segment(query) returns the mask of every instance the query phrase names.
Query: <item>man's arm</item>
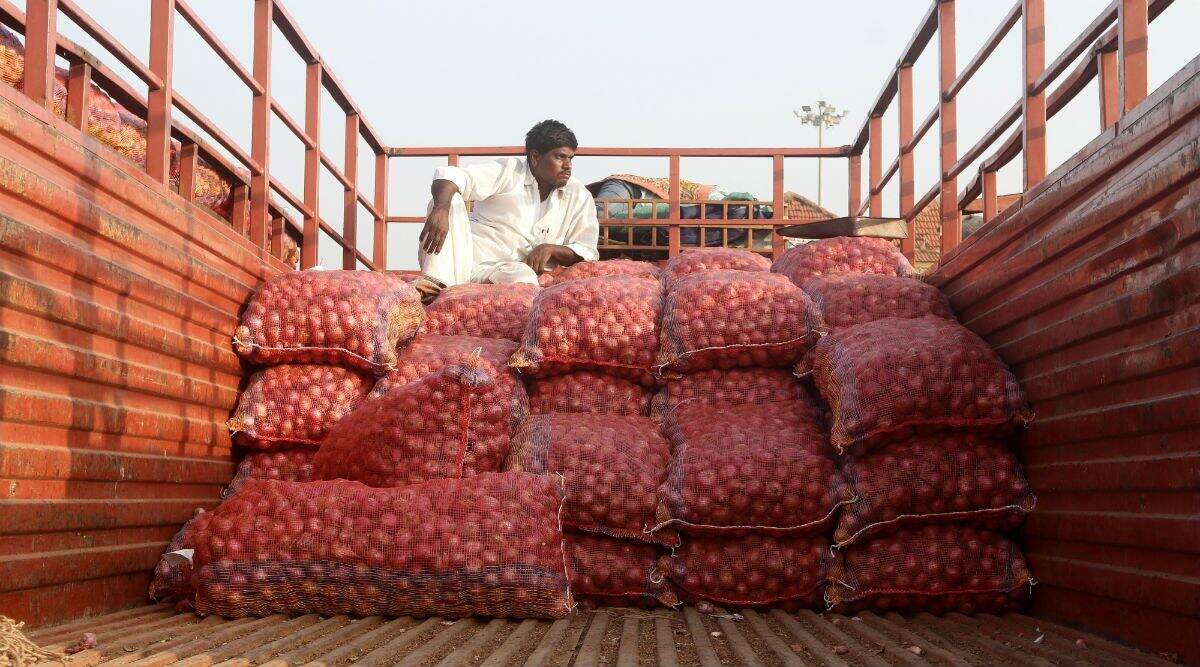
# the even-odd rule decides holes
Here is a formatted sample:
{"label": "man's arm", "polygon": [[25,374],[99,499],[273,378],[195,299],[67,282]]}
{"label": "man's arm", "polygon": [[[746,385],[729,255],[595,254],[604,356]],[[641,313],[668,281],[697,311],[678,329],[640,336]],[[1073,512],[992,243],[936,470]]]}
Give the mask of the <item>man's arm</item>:
{"label": "man's arm", "polygon": [[441,250],[448,232],[450,206],[454,195],[461,194],[466,201],[476,201],[492,196],[511,178],[512,165],[501,160],[464,167],[446,166],[436,168],[431,189],[433,205],[421,233],[419,242],[421,249],[430,254],[437,254]]}
{"label": "man's arm", "polygon": [[543,244],[534,248],[526,258],[526,263],[538,274],[543,273],[551,261],[560,266],[568,266],[583,261],[596,261],[599,257],[597,249],[598,237],[598,222],[593,198],[586,190],[581,188],[583,195],[572,197],[571,207],[564,214],[565,237],[563,245],[551,244]]}
{"label": "man's arm", "polygon": [[440,252],[448,232],[450,207],[453,196],[460,193],[458,187],[454,182],[444,179],[435,179],[432,184],[431,189],[433,205],[422,230],[419,240],[421,249],[430,254],[436,254]]}

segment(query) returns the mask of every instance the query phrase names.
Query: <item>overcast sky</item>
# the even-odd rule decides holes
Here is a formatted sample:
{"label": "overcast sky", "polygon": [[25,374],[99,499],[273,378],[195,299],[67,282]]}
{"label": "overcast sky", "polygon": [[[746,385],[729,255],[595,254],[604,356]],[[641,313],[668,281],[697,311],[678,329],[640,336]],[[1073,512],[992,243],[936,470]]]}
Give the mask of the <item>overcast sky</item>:
{"label": "overcast sky", "polygon": [[[799,124],[791,110],[824,99],[851,112],[841,125],[825,133],[825,146],[849,143],[928,5],[930,0],[848,0],[820,3],[794,0],[549,2],[420,2],[369,0],[284,0],[284,4],[388,145],[520,145],[525,132],[535,121],[553,117],[567,123],[587,146],[816,146],[816,129]],[[250,93],[181,20],[176,25],[176,87],[249,150]],[[959,97],[959,148],[964,152],[1019,98],[1021,77],[1019,24]],[[1150,29],[1150,76],[1152,89],[1197,55],[1196,27],[1200,25],[1200,0],[1178,0]],[[771,197],[770,160],[684,159],[682,177]],[[1048,125],[1050,165],[1058,164],[1098,133],[1097,91],[1094,83]],[[79,4],[137,54],[146,57],[149,13],[147,0],[78,0]],[[250,63],[252,0],[188,0],[190,4],[248,67]],[[1108,0],[1048,0],[1046,11],[1048,64],[1108,4]],[[398,158],[391,160],[391,214],[422,214],[435,159]],[[965,65],[1012,4],[1007,0],[958,0],[958,65]],[[303,119],[303,65],[279,34],[275,33],[273,91],[293,117]],[[272,128],[271,170],[294,192],[302,193],[302,145],[278,122]],[[667,160],[580,158],[574,170],[586,183],[618,171],[666,177]],[[914,71],[916,123],[936,104],[936,41],[919,60]],[[823,204],[840,215],[846,208],[846,160],[824,160]],[[414,269],[416,226],[391,225],[389,267]],[[922,195],[937,178],[936,127],[916,150],[916,193]],[[786,163],[786,188],[817,199],[816,161],[795,159]],[[343,120],[329,97],[323,105],[322,146],[331,157],[343,155]],[[328,174],[322,187],[322,216],[340,228],[342,190]],[[896,156],[895,106],[885,118],[885,166]],[[1000,174],[1001,191],[1018,191],[1021,175],[1019,158]],[[114,60],[62,18],[60,28],[115,66]],[[373,164],[363,155],[359,177],[370,194]],[[885,192],[886,214],[897,214],[896,186]],[[336,266],[340,252],[323,244],[322,263]],[[361,246],[370,250],[370,225],[360,224]],[[975,172],[972,167],[960,179],[960,189]]]}

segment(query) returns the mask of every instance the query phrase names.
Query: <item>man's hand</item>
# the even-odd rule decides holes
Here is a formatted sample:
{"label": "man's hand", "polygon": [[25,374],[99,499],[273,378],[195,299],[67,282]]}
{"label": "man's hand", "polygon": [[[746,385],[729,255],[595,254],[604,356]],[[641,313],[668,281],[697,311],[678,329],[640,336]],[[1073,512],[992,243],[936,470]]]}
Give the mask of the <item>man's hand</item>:
{"label": "man's hand", "polygon": [[449,225],[449,215],[450,209],[448,205],[435,205],[430,212],[423,227],[419,240],[421,249],[428,254],[438,254],[443,246],[448,233]]}
{"label": "man's hand", "polygon": [[525,259],[525,263],[533,269],[536,274],[540,275],[545,272],[551,261],[563,266],[575,263],[581,259],[572,249],[566,246],[551,244],[541,244],[534,248]]}

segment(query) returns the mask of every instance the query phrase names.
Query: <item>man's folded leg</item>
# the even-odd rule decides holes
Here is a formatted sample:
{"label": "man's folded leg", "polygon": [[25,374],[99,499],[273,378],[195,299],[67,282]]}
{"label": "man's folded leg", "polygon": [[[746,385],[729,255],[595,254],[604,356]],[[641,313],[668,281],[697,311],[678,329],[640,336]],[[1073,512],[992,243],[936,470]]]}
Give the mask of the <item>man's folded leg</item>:
{"label": "man's folded leg", "polygon": [[[422,275],[414,284],[422,296],[423,302],[430,303],[444,287],[470,282],[475,269],[474,244],[470,227],[470,221],[463,198],[457,193],[451,201],[448,231],[441,250],[435,254],[430,254],[418,249],[418,259]],[[427,213],[432,209],[432,200],[427,207]]]}

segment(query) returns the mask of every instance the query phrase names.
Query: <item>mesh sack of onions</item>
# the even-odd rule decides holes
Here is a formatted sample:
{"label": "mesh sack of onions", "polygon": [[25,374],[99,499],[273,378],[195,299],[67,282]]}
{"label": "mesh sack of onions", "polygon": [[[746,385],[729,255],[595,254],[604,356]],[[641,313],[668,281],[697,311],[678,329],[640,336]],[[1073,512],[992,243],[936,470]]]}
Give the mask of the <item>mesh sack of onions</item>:
{"label": "mesh sack of onions", "polygon": [[[821,454],[828,451],[827,438],[818,421],[802,411],[809,409],[800,401],[759,406],[750,405],[724,410],[693,406],[680,408],[664,426],[672,447],[672,458],[659,494],[660,502],[656,515],[659,527],[672,527],[690,534],[765,532],[811,535],[823,532],[830,526],[837,508],[851,499],[834,460]],[[752,421],[744,419],[771,407],[770,416]]]}
{"label": "mesh sack of onions", "polygon": [[375,377],[338,366],[303,364],[285,364],[263,368],[252,374],[233,415],[227,423],[237,444],[254,449],[270,449],[282,446],[301,445],[318,446],[336,423],[360,404],[371,389]]}
{"label": "mesh sack of onions", "polygon": [[562,499],[560,484],[553,477],[494,472],[464,479],[441,479],[402,488],[379,489],[344,480],[302,483],[264,480],[247,483],[237,494],[192,523],[187,540],[195,548],[195,611],[230,618],[274,614],[369,615],[465,617],[474,615],[521,618],[562,618],[572,607],[565,570],[563,537],[558,518]]}
{"label": "mesh sack of onions", "polygon": [[669,578],[681,600],[690,603],[705,600],[718,604],[741,607],[777,607],[795,611],[802,608],[823,609],[823,592],[830,561],[828,540],[824,537],[804,537],[749,534],[742,536],[703,537],[688,538],[673,554],[660,558],[659,570]]}
{"label": "mesh sack of onions", "polygon": [[582,604],[652,607],[661,604],[671,606],[678,602],[669,582],[657,570],[660,548],[643,542],[578,532],[566,532],[567,563],[572,595]]}
{"label": "mesh sack of onions", "polygon": [[663,308],[662,345],[656,365],[668,373],[747,367],[776,367],[793,365],[814,344],[822,327],[820,315],[804,292],[783,277],[773,273],[724,270],[694,274],[673,281],[665,296]]}
{"label": "mesh sack of onions", "polygon": [[830,332],[883,318],[914,318],[931,315],[953,320],[954,316],[945,297],[936,287],[912,278],[869,274],[843,274],[831,276],[814,277],[804,283],[803,288],[823,315],[825,324]]}
{"label": "mesh sack of onions", "polygon": [[659,345],[659,323],[662,307],[661,287],[657,281],[623,276],[606,276],[564,282],[542,290],[535,299],[530,319],[520,348],[509,363],[522,372],[538,378],[576,370],[597,370],[647,383]]}
{"label": "mesh sack of onions", "polygon": [[499,470],[507,454],[513,430],[528,410],[524,388],[518,383],[505,388],[477,355],[472,355],[418,381],[397,385],[380,397],[367,401],[332,429],[313,461],[315,479],[348,479],[379,487],[403,486],[442,478],[458,478]]}
{"label": "mesh sack of onions", "polygon": [[758,272],[768,272],[772,263],[762,255],[748,250],[731,248],[700,248],[685,251],[670,259],[662,273],[663,284],[669,287],[675,280],[684,276],[704,272],[724,270],[732,270]]}
{"label": "mesh sack of onions", "polygon": [[843,464],[843,474],[854,490],[855,499],[843,509],[833,540],[840,546],[907,526],[935,523],[967,523],[1002,532],[1018,527],[1034,506],[1035,500],[1018,460],[1005,441],[958,432],[913,437],[862,457],[848,457]]}
{"label": "mesh sack of onions", "polygon": [[1030,571],[1016,543],[996,533],[961,525],[932,525],[901,530],[891,535],[878,537],[841,550],[830,571],[829,595],[834,611],[847,613],[868,610],[880,613],[893,611],[903,613],[928,612],[937,615],[952,612],[967,614],[1012,612],[1021,608],[1028,600],[1032,583]]}
{"label": "mesh sack of onions", "polygon": [[370,271],[292,271],[267,281],[253,296],[234,335],[235,348],[249,362],[259,364],[299,363],[344,365],[381,374],[394,366],[397,346],[418,334],[425,317],[418,291],[402,280]]}
{"label": "mesh sack of onions", "polygon": [[564,506],[563,525],[571,529],[673,545],[675,537],[669,533],[653,534],[648,532],[654,523],[658,487],[663,482],[670,455],[669,447],[655,422],[644,417],[585,414],[555,413],[531,416],[513,438],[512,449],[504,469],[532,473],[561,475],[564,479],[567,499]]}
{"label": "mesh sack of onions", "polygon": [[630,380],[592,371],[578,371],[561,375],[537,379],[530,383],[529,392],[531,414],[541,414],[556,412],[648,416],[652,394],[650,390]]}
{"label": "mesh sack of onions", "polygon": [[543,288],[568,281],[603,276],[623,276],[644,278],[658,281],[660,274],[660,269],[652,263],[625,259],[613,259],[609,260],[586,262],[579,262],[568,267],[561,268],[542,274],[539,278],[539,283]]}
{"label": "mesh sack of onions", "polygon": [[726,407],[747,404],[760,404],[782,401],[805,399],[808,395],[804,387],[789,369],[773,368],[741,368],[737,369],[701,371],[666,380],[663,388],[652,398],[650,417],[660,420],[680,405],[702,405]]}
{"label": "mesh sack of onions", "polygon": [[536,286],[525,284],[482,284],[471,283],[448,287],[440,292],[438,296],[426,309],[425,332],[433,334],[474,336],[519,341],[526,327],[534,298],[540,289]]}
{"label": "mesh sack of onions", "polygon": [[469,357],[478,356],[478,364],[495,380],[495,391],[507,394],[517,392],[521,381],[507,368],[507,361],[517,346],[515,342],[503,339],[458,335],[425,334],[415,339],[406,347],[400,350],[394,370],[378,380],[368,395],[369,399],[378,398],[397,386],[420,380],[443,370],[449,366],[459,364]]}
{"label": "mesh sack of onions", "polygon": [[979,433],[1008,431],[1014,422],[1027,422],[1031,417],[1017,380],[985,341],[955,322],[934,315],[913,319],[883,318],[824,336],[800,366],[801,373],[811,371],[814,383],[831,408],[831,443],[841,451],[861,454],[888,442],[905,440],[918,433],[957,428]]}
{"label": "mesh sack of onions", "polygon": [[[154,570],[148,592],[151,599],[157,602],[178,602],[185,606],[190,604],[194,591],[192,587],[193,566],[191,560],[173,553],[190,547],[186,542],[189,529],[196,519],[192,519],[185,523],[181,529],[172,537]],[[196,513],[197,518],[205,512],[199,508]]]}
{"label": "mesh sack of onions", "polygon": [[893,276],[912,276],[917,273],[896,246],[886,239],[867,237],[838,237],[812,241],[786,250],[772,265],[770,271],[788,276],[797,286],[803,286],[809,278],[842,274],[873,274]]}
{"label": "mesh sack of onions", "polygon": [[222,491],[221,498],[227,498],[238,490],[243,485],[251,480],[262,479],[303,482],[313,481],[313,466],[312,462],[317,450],[309,447],[292,447],[262,452],[250,452],[240,462],[232,480]]}

